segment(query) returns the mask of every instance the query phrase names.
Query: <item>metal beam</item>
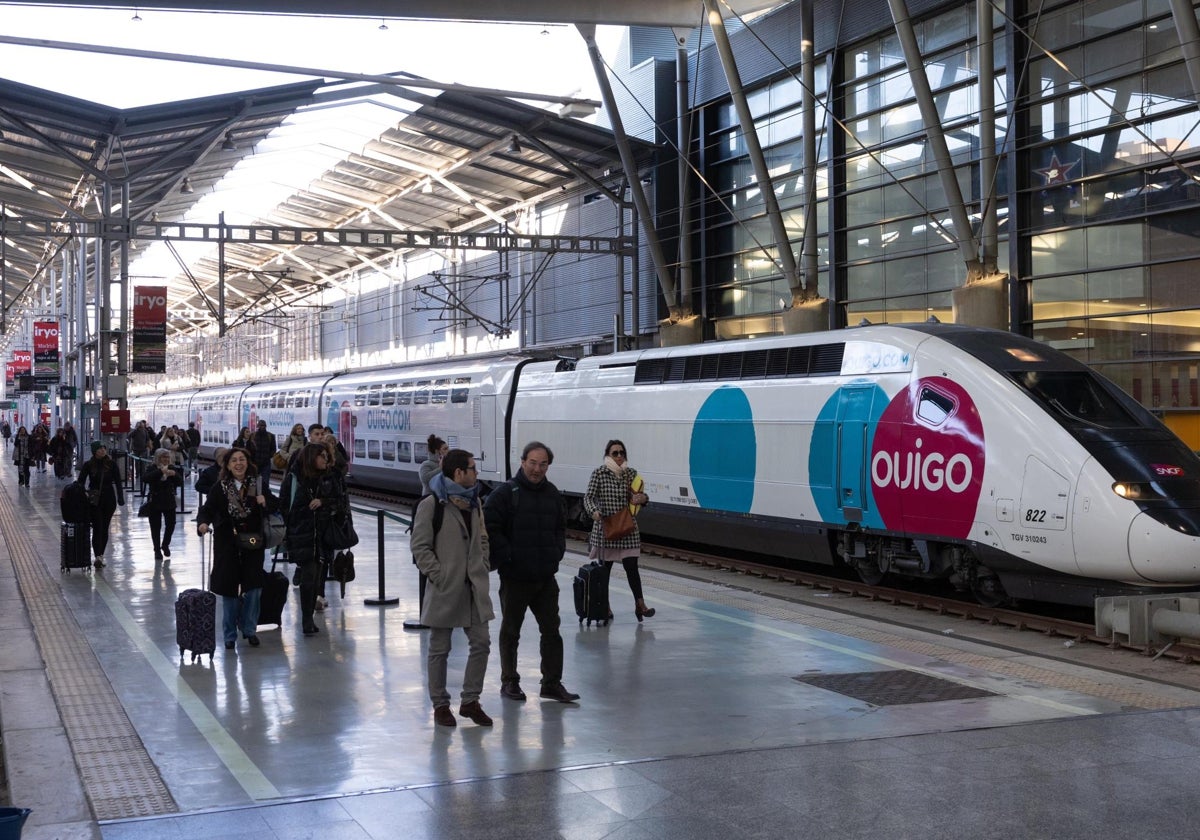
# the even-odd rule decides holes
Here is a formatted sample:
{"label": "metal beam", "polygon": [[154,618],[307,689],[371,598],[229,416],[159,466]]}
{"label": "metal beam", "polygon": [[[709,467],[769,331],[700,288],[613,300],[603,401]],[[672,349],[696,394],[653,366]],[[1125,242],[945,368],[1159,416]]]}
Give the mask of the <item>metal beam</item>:
{"label": "metal beam", "polygon": [[777,252],[776,263],[792,293],[794,302],[803,299],[803,290],[798,277],[795,259],[769,170],[745,94],[732,48],[716,0],[703,0],[708,20],[725,74],[747,149],[764,202],[766,212],[776,244]]}
{"label": "metal beam", "polygon": [[1193,98],[1200,102],[1200,30],[1191,0],[1171,0],[1171,8],[1192,89]]}
{"label": "metal beam", "polygon": [[889,5],[925,130],[928,144],[936,161],[941,182],[949,204],[949,210],[954,226],[953,236],[967,270],[966,283],[977,281],[983,274],[978,255],[978,251],[941,123],[905,0],[889,0]]}
{"label": "metal beam", "polygon": [[[528,22],[537,24],[554,23],[612,25],[673,26],[694,25],[699,5],[695,0],[606,0],[602,4],[591,0],[505,0],[483,3],[478,0],[342,0],[336,4],[323,0],[146,0],[135,5],[142,9],[253,12],[294,15],[339,16],[397,19],[405,18],[435,20]],[[777,5],[779,0],[721,0],[731,14],[744,14]],[[77,0],[71,5],[129,9],[130,4],[104,0]],[[60,5],[62,0],[25,0],[29,4]]]}

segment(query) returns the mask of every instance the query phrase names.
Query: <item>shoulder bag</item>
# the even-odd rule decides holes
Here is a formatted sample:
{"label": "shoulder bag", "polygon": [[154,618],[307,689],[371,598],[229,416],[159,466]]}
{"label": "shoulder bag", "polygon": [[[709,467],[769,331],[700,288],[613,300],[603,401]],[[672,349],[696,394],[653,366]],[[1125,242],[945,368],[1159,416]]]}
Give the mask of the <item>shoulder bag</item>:
{"label": "shoulder bag", "polygon": [[350,510],[348,508],[342,516],[332,516],[322,534],[322,541],[325,547],[334,550],[343,550],[351,548],[358,544],[359,538],[354,528]]}
{"label": "shoulder bag", "polygon": [[263,534],[257,531],[240,531],[235,528],[234,533],[236,543],[239,550],[244,551],[261,551],[265,549]]}
{"label": "shoulder bag", "polygon": [[634,517],[628,505],[623,505],[617,512],[602,519],[603,535],[605,540],[616,540],[632,534],[635,528],[635,522]]}

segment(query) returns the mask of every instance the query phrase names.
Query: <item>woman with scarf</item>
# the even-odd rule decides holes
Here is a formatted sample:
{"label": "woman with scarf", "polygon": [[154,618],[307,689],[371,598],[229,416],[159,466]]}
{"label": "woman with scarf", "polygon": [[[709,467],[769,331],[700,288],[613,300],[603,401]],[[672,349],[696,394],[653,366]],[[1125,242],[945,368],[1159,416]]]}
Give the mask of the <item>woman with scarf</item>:
{"label": "woman with scarf", "polygon": [[593,518],[593,524],[589,539],[589,557],[594,560],[600,560],[610,572],[612,563],[617,560],[622,561],[635,602],[635,616],[640,623],[644,617],[652,617],[656,610],[645,605],[638,566],[640,551],[640,535],[635,516],[633,532],[614,539],[605,539],[602,519],[616,513],[625,505],[641,506],[648,503],[648,497],[642,490],[642,485],[636,469],[626,464],[627,449],[621,440],[611,440],[606,444],[604,464],[596,469],[591,476],[583,502],[585,511]]}
{"label": "woman with scarf", "polygon": [[32,442],[26,427],[22,425],[18,428],[14,444],[13,461],[18,468],[19,478],[19,486],[29,486],[30,469],[33,459]]}
{"label": "woman with scarf", "polygon": [[[223,635],[227,651],[235,647],[238,629],[253,648],[260,644],[256,633],[262,587],[265,583],[263,537],[267,516],[279,506],[266,483],[257,475],[247,449],[233,447],[226,457],[217,483],[208,495],[197,517],[197,531],[202,536],[213,531],[213,561],[209,590],[223,598]],[[258,535],[259,547],[246,546],[243,541],[248,535]]]}
{"label": "woman with scarf", "polygon": [[489,621],[495,617],[489,592],[489,544],[478,492],[474,455],[462,449],[449,450],[441,460],[441,471],[430,480],[430,493],[414,510],[411,545],[415,562],[429,580],[421,604],[420,623],[431,628],[427,656],[428,686],[437,726],[456,726],[456,721],[450,709],[451,696],[447,688],[447,665],[453,628],[462,627],[468,639],[468,657],[463,679],[459,714],[485,727],[494,723],[479,705],[490,648]]}
{"label": "woman with scarf", "polygon": [[125,504],[122,480],[115,462],[108,455],[106,445],[97,439],[90,444],[92,456],[81,468],[78,482],[87,492],[91,513],[92,543],[95,569],[100,569],[105,566],[104,557],[109,537],[109,528],[116,506]]}
{"label": "woman with scarf", "polygon": [[170,557],[170,542],[176,526],[176,490],[182,486],[182,471],[172,464],[172,454],[167,448],[160,448],[154,452],[154,459],[146,468],[143,474],[143,480],[147,490],[147,500],[145,504],[150,525],[155,561]]}
{"label": "woman with scarf", "polygon": [[280,489],[280,497],[287,524],[287,542],[289,558],[299,566],[299,580],[303,635],[310,636],[320,632],[312,616],[316,608],[318,592],[324,586],[325,568],[331,552],[324,546],[322,538],[333,517],[344,513],[349,508],[342,480],[331,465],[332,458],[328,447],[319,443],[309,443],[301,450],[294,469],[288,472]]}
{"label": "woman with scarf", "polygon": [[[285,462],[290,462],[293,454],[300,451],[308,442],[303,424],[298,423],[293,426],[289,435],[278,451],[284,455]],[[287,463],[281,468],[286,469]]]}

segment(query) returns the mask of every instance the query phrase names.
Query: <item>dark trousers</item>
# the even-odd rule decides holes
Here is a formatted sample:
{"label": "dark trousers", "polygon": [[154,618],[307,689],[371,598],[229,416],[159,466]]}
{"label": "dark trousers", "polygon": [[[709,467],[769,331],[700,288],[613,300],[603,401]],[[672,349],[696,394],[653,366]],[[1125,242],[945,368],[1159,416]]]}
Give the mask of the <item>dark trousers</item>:
{"label": "dark trousers", "polygon": [[98,558],[104,555],[109,539],[109,528],[116,508],[102,505],[91,507],[92,544],[94,556]]}
{"label": "dark trousers", "polygon": [[[643,598],[643,592],[638,565],[638,556],[622,558],[622,562],[632,594],[636,601],[641,601]],[[611,573],[612,561],[605,561],[604,566]]]}
{"label": "dark trousers", "polygon": [[542,580],[530,581],[501,579],[499,590],[502,618],[499,634],[499,644],[502,682],[518,682],[520,678],[517,668],[518,649],[521,629],[527,608],[532,612],[539,627],[542,685],[558,685],[562,679],[564,652],[560,633],[559,588],[554,576]]}
{"label": "dark trousers", "polygon": [[169,547],[176,525],[176,511],[172,506],[171,510],[150,512],[148,516],[154,548],[157,553],[163,547]]}

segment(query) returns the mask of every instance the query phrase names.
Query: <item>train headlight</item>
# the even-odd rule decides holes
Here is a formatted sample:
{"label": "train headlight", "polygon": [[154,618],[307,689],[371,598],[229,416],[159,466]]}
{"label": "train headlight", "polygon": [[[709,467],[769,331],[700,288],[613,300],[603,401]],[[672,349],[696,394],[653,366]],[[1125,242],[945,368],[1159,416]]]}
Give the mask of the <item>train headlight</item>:
{"label": "train headlight", "polygon": [[1132,500],[1138,500],[1170,498],[1164,489],[1155,482],[1115,482],[1112,486],[1113,492],[1120,497]]}

